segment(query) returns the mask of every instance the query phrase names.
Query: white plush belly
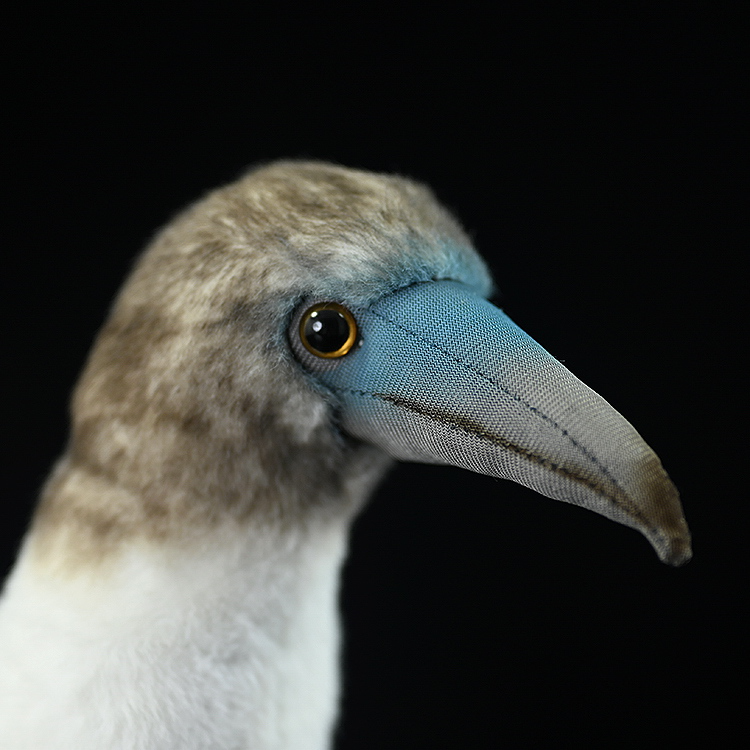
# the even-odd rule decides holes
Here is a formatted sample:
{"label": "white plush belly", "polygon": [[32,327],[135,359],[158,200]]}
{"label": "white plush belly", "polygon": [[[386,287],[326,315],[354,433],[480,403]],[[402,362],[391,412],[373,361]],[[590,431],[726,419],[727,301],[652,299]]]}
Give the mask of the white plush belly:
{"label": "white plush belly", "polygon": [[151,567],[141,554],[103,584],[42,580],[25,560],[17,567],[0,606],[0,737],[2,750],[138,750],[142,749],[305,750],[328,747],[337,701],[338,642],[335,599],[342,544],[333,535],[312,554],[292,545],[268,555],[260,566],[257,553],[231,551],[217,559],[207,553],[184,567],[176,557],[167,566]]}

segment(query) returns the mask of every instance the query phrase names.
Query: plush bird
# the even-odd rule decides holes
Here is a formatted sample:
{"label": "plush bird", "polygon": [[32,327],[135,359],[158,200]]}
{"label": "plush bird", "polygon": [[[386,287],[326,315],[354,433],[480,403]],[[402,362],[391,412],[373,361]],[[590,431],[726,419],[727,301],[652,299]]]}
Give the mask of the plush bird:
{"label": "plush bird", "polygon": [[73,396],[70,443],[48,481],[0,603],[0,746],[5,750],[322,750],[330,745],[338,694],[337,586],[351,522],[394,459],[454,465],[520,483],[550,497],[585,507],[643,532],[663,561],[677,566],[690,558],[690,538],[677,493],[657,457],[628,422],[485,299],[492,289],[488,271],[459,224],[425,187],[410,180],[318,163],[283,162],[264,166],[197,202],[165,227],[142,256],[112,308]]}

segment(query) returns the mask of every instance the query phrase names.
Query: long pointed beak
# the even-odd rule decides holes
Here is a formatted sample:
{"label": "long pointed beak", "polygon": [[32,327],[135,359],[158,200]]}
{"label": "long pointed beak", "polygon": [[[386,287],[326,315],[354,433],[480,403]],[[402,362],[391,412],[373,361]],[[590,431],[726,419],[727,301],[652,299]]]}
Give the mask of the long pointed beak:
{"label": "long pointed beak", "polygon": [[691,558],[690,536],[677,492],[659,460],[629,422],[518,327],[503,312],[458,282],[442,281],[417,284],[385,296],[367,309],[353,309],[361,335],[361,345],[344,357],[316,368],[315,378],[334,394],[339,404],[341,429],[355,437],[376,445],[398,460],[452,464],[483,474],[513,480],[552,498],[584,507],[643,532],[664,562],[678,566]]}

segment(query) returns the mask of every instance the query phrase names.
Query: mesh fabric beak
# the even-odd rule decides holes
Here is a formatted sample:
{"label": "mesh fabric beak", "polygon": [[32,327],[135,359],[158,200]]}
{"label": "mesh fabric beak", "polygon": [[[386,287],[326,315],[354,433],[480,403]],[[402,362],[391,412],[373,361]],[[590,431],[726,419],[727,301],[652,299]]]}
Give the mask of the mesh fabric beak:
{"label": "mesh fabric beak", "polygon": [[361,336],[361,345],[339,360],[319,360],[295,347],[299,358],[334,402],[341,428],[352,436],[376,445],[398,460],[452,464],[481,474],[512,480],[549,497],[587,508],[640,531],[647,537],[662,560],[676,566],[690,559],[690,537],[676,490],[657,457],[628,421],[511,321],[502,311],[459,282],[440,281],[417,284],[395,291],[366,308],[352,308]]}

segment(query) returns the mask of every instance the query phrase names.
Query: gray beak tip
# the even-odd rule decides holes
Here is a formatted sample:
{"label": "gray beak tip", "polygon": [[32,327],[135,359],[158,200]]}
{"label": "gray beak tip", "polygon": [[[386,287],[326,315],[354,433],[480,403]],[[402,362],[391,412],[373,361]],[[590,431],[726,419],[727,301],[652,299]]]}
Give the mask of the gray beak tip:
{"label": "gray beak tip", "polygon": [[650,491],[647,496],[650,501],[640,506],[647,514],[653,525],[647,530],[642,528],[653,545],[662,562],[677,567],[685,564],[692,558],[691,535],[682,507],[677,489],[664,471],[654,453],[649,464],[659,467],[653,470],[658,476],[657,480],[646,485]]}
{"label": "gray beak tip", "polygon": [[691,535],[680,505],[676,491],[670,481],[669,485],[673,490],[674,501],[659,509],[664,513],[655,526],[641,529],[651,543],[660,559],[663,563],[676,567],[681,566],[690,561],[692,557]]}
{"label": "gray beak tip", "polygon": [[690,561],[692,557],[692,553],[690,535],[672,538],[668,540],[667,544],[657,551],[661,560],[665,563],[675,567],[681,566]]}
{"label": "gray beak tip", "polygon": [[664,470],[655,454],[646,446],[648,456],[643,474],[651,479],[637,484],[633,497],[635,501],[632,509],[639,522],[635,524],[650,541],[661,561],[669,565],[677,567],[685,564],[692,558],[691,535],[681,504],[678,491]]}

